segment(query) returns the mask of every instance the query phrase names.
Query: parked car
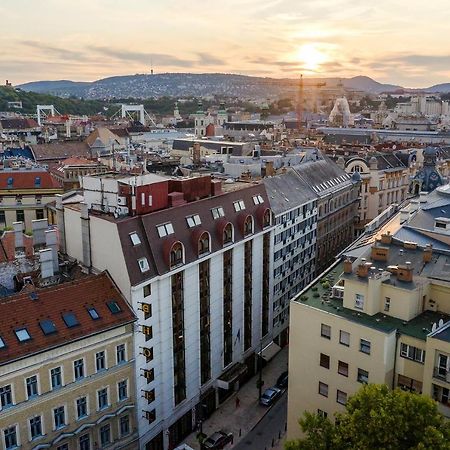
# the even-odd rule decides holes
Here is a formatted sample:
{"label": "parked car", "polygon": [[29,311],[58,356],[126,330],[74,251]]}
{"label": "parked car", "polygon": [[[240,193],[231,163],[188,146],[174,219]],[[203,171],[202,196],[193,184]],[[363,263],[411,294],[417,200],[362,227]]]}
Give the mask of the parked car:
{"label": "parked car", "polygon": [[233,433],[227,433],[221,430],[214,433],[206,439],[203,443],[203,448],[210,450],[220,450],[224,448],[228,443],[233,443]]}
{"label": "parked car", "polygon": [[276,383],[276,387],[280,388],[281,389],[286,389],[288,386],[288,372],[286,371],[279,376]]}
{"label": "parked car", "polygon": [[277,387],[272,387],[265,390],[260,399],[260,404],[264,405],[265,406],[269,406],[273,404],[281,395],[282,394],[282,390]]}

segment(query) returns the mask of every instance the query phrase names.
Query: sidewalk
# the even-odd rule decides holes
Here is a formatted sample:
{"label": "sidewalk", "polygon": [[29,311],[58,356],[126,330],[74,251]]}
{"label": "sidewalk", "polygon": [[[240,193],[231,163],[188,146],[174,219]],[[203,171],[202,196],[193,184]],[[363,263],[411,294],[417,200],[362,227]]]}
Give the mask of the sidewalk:
{"label": "sidewalk", "polygon": [[[233,445],[235,445],[244,438],[248,432],[252,430],[263,417],[267,413],[268,409],[259,405],[257,383],[258,373],[221,405],[208,419],[203,422],[203,432],[208,436],[221,429],[227,432],[232,432],[234,437]],[[263,391],[267,388],[275,385],[277,379],[282,372],[287,370],[288,358],[288,347],[284,347],[263,369],[262,378],[264,380]],[[189,435],[183,442],[187,444],[194,449],[199,449],[200,447],[196,437],[196,432]],[[241,404],[236,408],[235,397],[238,396]],[[284,437],[280,440],[284,442]]]}

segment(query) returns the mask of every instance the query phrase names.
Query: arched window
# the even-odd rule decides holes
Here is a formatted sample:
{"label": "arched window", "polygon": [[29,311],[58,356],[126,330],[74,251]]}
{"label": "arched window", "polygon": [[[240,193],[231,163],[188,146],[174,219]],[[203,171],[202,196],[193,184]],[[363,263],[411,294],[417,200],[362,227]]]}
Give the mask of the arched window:
{"label": "arched window", "polygon": [[227,223],[223,230],[223,245],[228,244],[233,242],[233,227],[231,223]]}
{"label": "arched window", "polygon": [[252,216],[247,216],[244,223],[244,236],[246,236],[253,233],[253,220]]}
{"label": "arched window", "polygon": [[270,210],[268,209],[266,209],[263,216],[263,228],[270,226],[271,224],[272,215]]}
{"label": "arched window", "polygon": [[180,242],[176,242],[172,247],[171,251],[170,252],[170,267],[173,268],[181,264],[183,264],[183,247],[181,243]]}
{"label": "arched window", "polygon": [[199,256],[203,254],[208,253],[210,250],[210,242],[209,235],[207,232],[203,232],[198,241],[198,254]]}

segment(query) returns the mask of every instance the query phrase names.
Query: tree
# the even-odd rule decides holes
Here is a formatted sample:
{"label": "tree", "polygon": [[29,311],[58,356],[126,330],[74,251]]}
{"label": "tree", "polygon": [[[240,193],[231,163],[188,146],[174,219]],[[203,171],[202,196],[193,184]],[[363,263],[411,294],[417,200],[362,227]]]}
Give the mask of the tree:
{"label": "tree", "polygon": [[377,385],[371,384],[364,386],[353,396],[347,402],[344,413],[337,413],[334,424],[328,419],[315,414],[307,413],[298,421],[305,435],[303,439],[287,442],[285,446],[285,450],[367,450],[372,449],[395,450],[450,450],[450,425],[438,411],[436,402],[430,398],[398,389],[391,390],[385,385]]}

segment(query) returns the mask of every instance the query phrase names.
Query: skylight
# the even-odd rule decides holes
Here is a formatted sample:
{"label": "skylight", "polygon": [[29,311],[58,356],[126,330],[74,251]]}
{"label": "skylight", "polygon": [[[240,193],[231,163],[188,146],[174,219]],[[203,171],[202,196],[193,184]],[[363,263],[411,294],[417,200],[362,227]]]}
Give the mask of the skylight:
{"label": "skylight", "polygon": [[39,297],[38,296],[37,292],[31,292],[29,295],[30,299],[34,301],[37,300],[38,300]]}
{"label": "skylight", "polygon": [[212,209],[211,210],[211,214],[212,212],[213,219],[217,219],[225,216],[224,212],[223,207],[220,206]]}
{"label": "skylight", "polygon": [[47,335],[54,333],[56,333],[57,330],[55,325],[52,320],[46,319],[39,322],[40,326],[44,334]]}
{"label": "skylight", "polygon": [[143,258],[138,259],[138,263],[141,271],[142,273],[147,271],[149,270],[149,266],[148,261],[146,257],[141,257]]}
{"label": "skylight", "polygon": [[199,215],[197,214],[194,215],[186,217],[186,220],[189,228],[191,228],[197,226],[201,224],[201,220]]}
{"label": "skylight", "polygon": [[94,307],[90,307],[89,309],[88,307],[88,312],[90,316],[93,320],[96,320],[100,318],[100,317],[97,311]]}
{"label": "skylight", "polygon": [[260,195],[255,195],[257,196],[253,196],[253,201],[255,205],[262,204],[264,201],[263,197]]}
{"label": "skylight", "polygon": [[161,238],[174,233],[173,225],[169,222],[168,223],[162,224],[157,226],[157,231],[160,238]]}
{"label": "skylight", "polygon": [[74,313],[70,312],[63,314],[63,319],[67,327],[71,328],[76,326],[79,325],[79,322],[77,318]]}
{"label": "skylight", "polygon": [[2,337],[0,335],[0,349],[2,349],[6,347],[6,344]]}
{"label": "skylight", "polygon": [[141,241],[137,233],[136,232],[132,232],[131,234],[130,232],[130,238],[134,246],[141,244]]}
{"label": "skylight", "polygon": [[238,212],[245,209],[245,204],[243,200],[239,200],[239,201],[234,202],[234,208],[236,212]]}
{"label": "skylight", "polygon": [[21,342],[25,342],[31,339],[31,337],[27,329],[26,328],[22,328],[20,329],[16,329],[15,332],[17,339]]}
{"label": "skylight", "polygon": [[120,306],[117,302],[113,300],[113,301],[108,302],[107,305],[111,312],[111,313],[116,314],[122,311],[121,307]]}

